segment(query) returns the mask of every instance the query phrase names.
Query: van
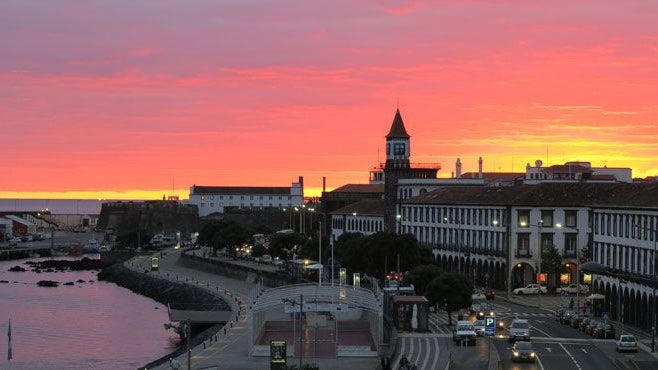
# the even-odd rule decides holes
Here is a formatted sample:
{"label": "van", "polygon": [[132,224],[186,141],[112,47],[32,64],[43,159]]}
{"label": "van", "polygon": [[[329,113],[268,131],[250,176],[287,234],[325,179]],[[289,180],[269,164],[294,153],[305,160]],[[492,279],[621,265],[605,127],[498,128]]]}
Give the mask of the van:
{"label": "van", "polygon": [[453,331],[453,340],[459,345],[464,342],[468,345],[475,345],[476,341],[476,334],[473,322],[466,320],[458,321]]}
{"label": "van", "polygon": [[524,319],[514,319],[511,324],[509,328],[509,341],[511,342],[516,340],[520,340],[529,341],[530,339],[530,326],[528,320]]}

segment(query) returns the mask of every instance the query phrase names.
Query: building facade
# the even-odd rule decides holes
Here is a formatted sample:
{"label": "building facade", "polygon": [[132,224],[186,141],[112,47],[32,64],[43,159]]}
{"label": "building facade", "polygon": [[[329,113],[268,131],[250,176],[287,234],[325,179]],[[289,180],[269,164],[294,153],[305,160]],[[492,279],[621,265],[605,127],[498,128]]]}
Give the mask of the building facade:
{"label": "building facade", "polygon": [[221,186],[206,186],[194,185],[190,188],[190,192],[188,204],[192,204],[197,206],[199,211],[199,216],[203,217],[215,213],[220,214],[232,209],[256,209],[275,208],[280,209],[292,207],[300,207],[303,203],[303,177],[299,177],[299,181],[292,183],[290,187],[243,187]]}
{"label": "building facade", "polygon": [[364,235],[370,235],[384,231],[384,213],[385,203],[383,199],[367,199],[349,205],[334,211],[330,213],[331,217],[331,229],[330,242],[332,246],[341,235],[347,233],[360,233]]}

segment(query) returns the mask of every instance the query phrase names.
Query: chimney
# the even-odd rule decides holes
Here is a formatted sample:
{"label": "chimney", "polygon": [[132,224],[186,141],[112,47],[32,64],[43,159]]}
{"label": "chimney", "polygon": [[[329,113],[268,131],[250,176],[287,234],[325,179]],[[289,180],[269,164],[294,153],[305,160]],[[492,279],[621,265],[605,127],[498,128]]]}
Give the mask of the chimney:
{"label": "chimney", "polygon": [[479,158],[478,164],[479,162],[479,177],[480,179],[483,178],[483,161],[481,155]]}
{"label": "chimney", "polygon": [[461,178],[461,162],[459,158],[457,158],[456,165],[456,178]]}
{"label": "chimney", "polygon": [[326,177],[323,176],[322,189],[323,194],[325,191],[326,193]]}
{"label": "chimney", "polygon": [[303,180],[303,176],[299,176],[299,181],[301,193],[302,202],[303,204],[304,192],[304,187]]}

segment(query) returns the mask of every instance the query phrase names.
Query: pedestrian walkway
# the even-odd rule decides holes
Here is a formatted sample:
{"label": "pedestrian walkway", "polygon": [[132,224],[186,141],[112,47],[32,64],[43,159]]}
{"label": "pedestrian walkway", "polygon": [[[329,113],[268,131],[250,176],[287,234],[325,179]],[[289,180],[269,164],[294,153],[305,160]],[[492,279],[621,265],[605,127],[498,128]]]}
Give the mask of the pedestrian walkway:
{"label": "pedestrian walkway", "polygon": [[398,338],[398,350],[396,356],[392,361],[393,368],[397,369],[403,357],[407,359],[410,364],[415,364],[418,369],[445,369],[448,363],[447,348],[441,348],[442,339],[438,335],[434,334],[410,333],[412,334],[401,334]]}
{"label": "pedestrian walkway", "polygon": [[[181,251],[170,249],[161,254],[158,272],[150,272],[151,262],[151,256],[139,256],[128,261],[123,265],[137,272],[146,273],[152,276],[176,282],[194,285],[225,298],[236,314],[235,319],[230,322],[214,336],[191,349],[191,357],[192,369],[222,369],[241,370],[260,369],[264,370],[270,368],[269,357],[249,357],[250,346],[247,333],[248,326],[247,317],[248,307],[245,303],[256,285],[252,283],[182,266],[178,262]],[[360,369],[375,369],[379,360],[370,358],[336,358],[326,359],[304,358],[304,363],[316,363],[324,370],[329,370],[349,368]],[[180,364],[180,369],[187,369],[187,353],[171,360],[171,364]],[[162,370],[173,369],[169,362],[153,368]],[[297,363],[298,358],[288,357],[288,363],[293,364]]]}

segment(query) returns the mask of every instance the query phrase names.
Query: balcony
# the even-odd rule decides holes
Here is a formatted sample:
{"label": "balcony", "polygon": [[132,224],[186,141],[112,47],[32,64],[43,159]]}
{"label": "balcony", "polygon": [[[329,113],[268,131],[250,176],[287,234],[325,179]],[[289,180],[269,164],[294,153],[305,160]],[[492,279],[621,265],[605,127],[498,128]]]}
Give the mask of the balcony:
{"label": "balcony", "polygon": [[530,254],[530,251],[526,249],[522,250],[516,250],[515,257],[518,258],[532,258],[532,254]]}
{"label": "balcony", "polygon": [[565,250],[562,255],[564,259],[565,258],[576,258],[576,251],[574,250]]}

